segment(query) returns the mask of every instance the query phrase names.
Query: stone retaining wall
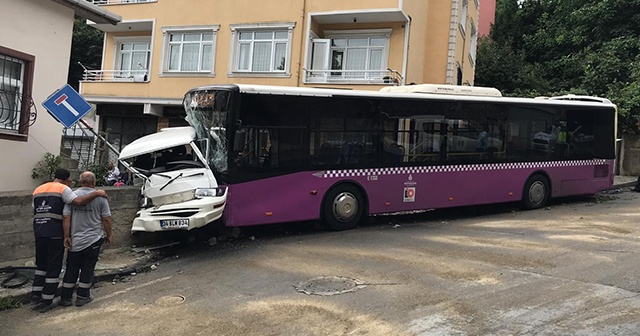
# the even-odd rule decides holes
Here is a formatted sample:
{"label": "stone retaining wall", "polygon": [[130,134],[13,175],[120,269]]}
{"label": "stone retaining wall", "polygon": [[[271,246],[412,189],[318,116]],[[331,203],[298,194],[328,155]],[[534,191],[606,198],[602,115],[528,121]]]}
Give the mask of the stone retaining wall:
{"label": "stone retaining wall", "polygon": [[[0,262],[2,262],[33,257],[35,253],[32,219],[33,213],[31,191],[22,192],[6,192],[0,193]],[[139,187],[104,187],[109,196],[109,202],[113,219],[113,226],[114,244],[108,247],[116,247],[131,246],[130,230],[132,221],[138,209]]]}

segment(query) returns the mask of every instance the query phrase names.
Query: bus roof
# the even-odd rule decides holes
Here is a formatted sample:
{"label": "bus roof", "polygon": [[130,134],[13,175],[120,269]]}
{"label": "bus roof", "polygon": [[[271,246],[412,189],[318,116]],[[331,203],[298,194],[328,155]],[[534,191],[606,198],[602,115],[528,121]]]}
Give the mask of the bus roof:
{"label": "bus roof", "polygon": [[[236,89],[242,93],[257,94],[303,96],[326,97],[347,97],[408,99],[433,100],[490,102],[495,103],[521,103],[539,105],[587,106],[608,107],[616,107],[609,100],[604,98],[584,96],[580,99],[570,99],[559,97],[552,97],[544,99],[507,97],[492,95],[489,94],[493,89],[499,93],[498,89],[486,88],[486,95],[454,94],[443,94],[442,92],[425,94],[419,87],[427,88],[423,85],[414,85],[419,88],[415,90],[407,89],[403,89],[383,88],[384,91],[355,90],[327,88],[296,87],[244,84],[228,84],[226,85],[211,85],[194,88],[188,91],[191,92],[204,90],[227,89],[225,90]],[[476,87],[472,87],[476,91],[481,88]],[[444,85],[436,85],[434,86],[445,87]],[[401,88],[411,86],[401,86]]]}
{"label": "bus roof", "polygon": [[382,88],[380,92],[405,93],[412,93],[435,94],[458,95],[478,96],[497,97],[502,97],[501,92],[496,88],[450,85],[428,84],[420,84],[418,85],[390,86]]}

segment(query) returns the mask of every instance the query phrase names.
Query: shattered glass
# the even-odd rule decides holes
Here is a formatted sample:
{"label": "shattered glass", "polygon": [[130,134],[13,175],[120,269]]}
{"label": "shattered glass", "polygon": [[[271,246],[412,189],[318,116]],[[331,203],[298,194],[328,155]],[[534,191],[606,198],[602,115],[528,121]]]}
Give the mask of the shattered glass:
{"label": "shattered glass", "polygon": [[183,104],[187,115],[186,120],[196,131],[197,138],[203,139],[205,138],[209,139],[209,144],[208,148],[201,148],[201,151],[207,155],[208,164],[216,172],[223,173],[228,171],[228,153],[227,118],[229,107],[230,95],[229,91],[206,90],[188,93],[185,97]]}

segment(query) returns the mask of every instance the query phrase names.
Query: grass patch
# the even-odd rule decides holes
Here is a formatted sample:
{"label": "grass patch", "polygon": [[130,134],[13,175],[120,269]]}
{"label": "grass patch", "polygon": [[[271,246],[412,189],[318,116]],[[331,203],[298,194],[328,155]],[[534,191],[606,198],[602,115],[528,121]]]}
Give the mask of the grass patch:
{"label": "grass patch", "polygon": [[12,309],[19,308],[21,305],[19,301],[13,297],[9,296],[10,297],[4,297],[0,298],[0,311]]}

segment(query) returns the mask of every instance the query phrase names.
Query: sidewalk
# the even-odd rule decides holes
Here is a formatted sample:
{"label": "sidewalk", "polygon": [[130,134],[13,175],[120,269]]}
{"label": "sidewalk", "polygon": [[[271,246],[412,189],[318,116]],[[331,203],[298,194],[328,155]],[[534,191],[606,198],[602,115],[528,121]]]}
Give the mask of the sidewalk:
{"label": "sidewalk", "polygon": [[[126,248],[107,248],[102,251],[96,269],[94,282],[111,281],[118,278],[137,273],[148,271],[151,267],[157,255],[156,251],[150,251],[143,248],[138,249]],[[17,270],[17,276],[11,283],[19,284],[25,281],[27,282],[15,288],[8,288],[0,287],[0,299],[11,297],[20,302],[26,302],[29,296],[34,273],[34,269],[28,269],[34,266],[34,259],[30,258],[0,263],[0,269],[11,268],[24,268]],[[0,280],[4,280],[14,272],[0,273]],[[63,272],[60,277],[63,278]]]}

